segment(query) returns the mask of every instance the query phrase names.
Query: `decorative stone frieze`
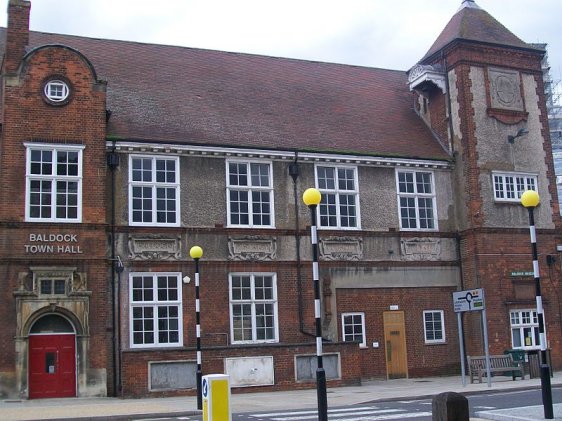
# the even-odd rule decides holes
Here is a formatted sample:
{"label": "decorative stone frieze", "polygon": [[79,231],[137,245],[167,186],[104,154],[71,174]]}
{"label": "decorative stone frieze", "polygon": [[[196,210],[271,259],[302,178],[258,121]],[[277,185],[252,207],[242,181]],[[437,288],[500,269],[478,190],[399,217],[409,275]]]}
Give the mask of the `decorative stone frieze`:
{"label": "decorative stone frieze", "polygon": [[228,258],[229,260],[250,261],[274,261],[277,257],[277,239],[274,237],[250,236],[238,237],[240,238],[228,237],[228,249],[229,253]]}
{"label": "decorative stone frieze", "polygon": [[363,241],[361,238],[347,237],[330,237],[326,238],[319,239],[319,250],[320,258],[332,261],[337,260],[357,261],[363,259]]}
{"label": "decorative stone frieze", "polygon": [[128,242],[129,254],[129,258],[133,260],[179,260],[181,257],[181,236],[171,237],[159,234],[146,234],[142,236],[129,236]]}
{"label": "decorative stone frieze", "polygon": [[414,261],[423,260],[439,260],[441,253],[441,242],[439,239],[427,238],[413,238],[409,239],[401,240],[401,256],[402,260],[410,260]]}

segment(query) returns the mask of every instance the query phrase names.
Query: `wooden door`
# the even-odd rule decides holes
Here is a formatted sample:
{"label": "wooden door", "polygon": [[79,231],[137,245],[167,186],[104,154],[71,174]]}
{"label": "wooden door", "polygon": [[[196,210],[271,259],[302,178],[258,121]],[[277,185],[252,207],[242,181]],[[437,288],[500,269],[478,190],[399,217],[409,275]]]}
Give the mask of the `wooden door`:
{"label": "wooden door", "polygon": [[404,378],[408,378],[406,340],[404,318],[404,311],[390,311],[383,313],[384,328],[385,348],[387,368],[387,376],[389,379]]}
{"label": "wooden door", "polygon": [[71,334],[65,334],[61,335],[29,335],[29,398],[43,398],[76,397],[76,365],[75,342],[75,335]]}

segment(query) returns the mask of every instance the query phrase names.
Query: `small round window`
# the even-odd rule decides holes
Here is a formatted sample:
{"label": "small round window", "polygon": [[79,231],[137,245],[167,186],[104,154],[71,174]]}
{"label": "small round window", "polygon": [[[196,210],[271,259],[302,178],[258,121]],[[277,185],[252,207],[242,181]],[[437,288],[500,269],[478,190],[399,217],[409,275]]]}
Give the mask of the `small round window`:
{"label": "small round window", "polygon": [[50,101],[54,103],[61,103],[65,101],[68,97],[70,92],[68,85],[64,82],[60,80],[50,80],[45,84],[44,91],[45,97]]}

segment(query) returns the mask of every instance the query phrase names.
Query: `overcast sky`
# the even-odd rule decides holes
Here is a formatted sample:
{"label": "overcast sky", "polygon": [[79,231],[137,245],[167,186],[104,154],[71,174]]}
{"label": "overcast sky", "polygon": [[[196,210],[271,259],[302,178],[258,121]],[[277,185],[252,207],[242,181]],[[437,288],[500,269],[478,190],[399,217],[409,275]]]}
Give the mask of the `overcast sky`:
{"label": "overcast sky", "polygon": [[[423,56],[461,4],[461,0],[223,0],[31,0],[31,30],[106,38],[259,54],[403,70],[409,69]],[[477,0],[477,4],[488,12],[524,41],[548,43],[549,59],[554,79],[562,79],[562,0]],[[0,0],[0,10],[6,11],[8,0]],[[0,26],[6,26],[6,14],[2,13]]]}

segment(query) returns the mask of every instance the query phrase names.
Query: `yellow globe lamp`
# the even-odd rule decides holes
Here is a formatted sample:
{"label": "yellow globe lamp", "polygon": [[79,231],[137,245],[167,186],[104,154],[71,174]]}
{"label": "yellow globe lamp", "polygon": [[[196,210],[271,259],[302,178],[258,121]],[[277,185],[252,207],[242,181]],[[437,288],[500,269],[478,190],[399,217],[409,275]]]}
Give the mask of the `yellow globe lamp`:
{"label": "yellow globe lamp", "polygon": [[303,194],[303,200],[306,205],[310,207],[310,206],[314,206],[318,205],[321,201],[321,193],[315,188],[308,188]]}
{"label": "yellow globe lamp", "polygon": [[532,190],[527,190],[522,194],[521,199],[521,203],[524,207],[529,208],[533,208],[537,206],[539,204],[540,200],[539,194],[536,191]]}
{"label": "yellow globe lamp", "polygon": [[203,249],[199,246],[193,246],[190,250],[190,257],[193,259],[199,259],[202,257],[203,253]]}

